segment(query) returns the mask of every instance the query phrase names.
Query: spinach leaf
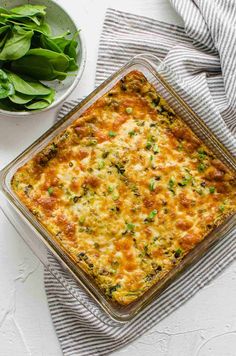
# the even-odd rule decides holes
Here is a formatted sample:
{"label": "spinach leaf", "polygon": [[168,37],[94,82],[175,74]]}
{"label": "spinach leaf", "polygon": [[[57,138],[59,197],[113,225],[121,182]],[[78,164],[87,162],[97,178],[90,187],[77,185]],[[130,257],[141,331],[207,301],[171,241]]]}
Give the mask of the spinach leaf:
{"label": "spinach leaf", "polygon": [[0,43],[0,49],[4,46],[6,41],[9,36],[9,32],[5,33],[5,35],[1,36]]}
{"label": "spinach leaf", "polygon": [[2,70],[0,68],[0,99],[6,98],[10,95],[13,95],[15,91],[13,85],[8,78],[7,74]]}
{"label": "spinach leaf", "polygon": [[62,50],[57,44],[54,40],[49,37],[44,35],[45,34],[41,34],[40,39],[40,43],[42,47],[42,48],[51,50],[55,52],[61,53],[63,52]]}
{"label": "spinach leaf", "polygon": [[33,103],[27,104],[26,103],[25,108],[27,108],[29,110],[41,110],[49,106],[50,104],[45,101],[41,100],[43,101],[37,101]]}
{"label": "spinach leaf", "polygon": [[0,53],[0,60],[15,60],[22,57],[23,56],[27,53],[30,47],[31,43],[31,39],[33,35],[33,31],[26,31],[21,28],[17,26],[14,26],[12,33],[12,35],[7,39],[3,48]]}
{"label": "spinach leaf", "polygon": [[72,58],[70,58],[69,63],[69,65],[67,69],[68,72],[76,71],[78,69],[78,65],[77,65],[75,60]]}
{"label": "spinach leaf", "polygon": [[10,101],[11,101],[16,104],[23,105],[28,103],[34,99],[35,97],[36,96],[27,95],[17,92],[14,93],[16,94],[9,96]]}
{"label": "spinach leaf", "polygon": [[65,51],[66,45],[67,47],[70,43],[70,40],[65,38],[57,37],[59,38],[51,38],[54,42],[61,50],[63,52]]}
{"label": "spinach leaf", "polygon": [[7,111],[17,111],[17,110],[14,105],[12,105],[11,101],[7,98],[5,99],[0,100],[0,109]]}
{"label": "spinach leaf", "polygon": [[41,21],[40,25],[38,25],[28,19],[24,18],[20,19],[7,19],[7,23],[9,23],[15,25],[20,26],[24,29],[27,30],[27,29],[36,31],[37,32],[42,33],[46,35],[50,35],[51,33],[51,29],[50,25],[45,22],[46,21]]}
{"label": "spinach leaf", "polygon": [[49,106],[50,104],[45,101],[41,100],[43,101],[37,101],[33,103],[29,104],[26,104],[25,107],[26,108],[29,110],[41,110]]}
{"label": "spinach leaf", "polygon": [[1,15],[0,13],[1,18],[9,20],[16,20],[20,21],[26,19],[27,19],[33,22],[37,25],[40,26],[41,22],[41,18],[47,13],[45,11],[46,7],[42,6],[36,6],[28,4],[29,5],[25,5],[14,8],[7,12],[5,12],[1,11]]}
{"label": "spinach leaf", "polygon": [[7,9],[2,7],[0,7],[0,16],[3,14],[8,14],[11,12]]}
{"label": "spinach leaf", "polygon": [[29,16],[40,15],[42,16],[46,15],[46,7],[42,5],[38,5],[24,4],[26,5],[19,6],[11,9],[10,12],[16,14],[24,16]]}
{"label": "spinach leaf", "polygon": [[77,53],[76,51],[78,44],[79,43],[75,40],[78,35],[79,31],[78,31],[76,32],[75,33],[73,37],[69,42],[69,43],[65,48],[64,53],[68,55],[69,57],[74,59],[75,61],[77,57]]}
{"label": "spinach leaf", "polygon": [[[63,70],[67,68],[69,61],[66,56],[66,62],[64,57],[57,57],[51,59],[46,57],[34,55],[27,55],[20,59],[11,63],[11,69],[15,72],[28,75],[35,79],[42,80],[52,80],[63,77],[63,79],[68,75]],[[59,69],[62,68],[62,71]],[[54,53],[56,52],[51,52]]]}
{"label": "spinach leaf", "polygon": [[[53,89],[51,89],[51,93],[48,95],[41,98],[43,99],[39,100],[36,100],[33,102],[29,104],[25,105],[25,107],[29,110],[40,110],[45,108],[49,106],[54,100],[55,94],[55,90]],[[39,99],[39,98],[40,97],[36,98]]]}
{"label": "spinach leaf", "polygon": [[63,33],[59,35],[51,37],[53,40],[64,39],[65,37],[66,36],[71,34],[70,30],[68,30]]}
{"label": "spinach leaf", "polygon": [[1,27],[0,28],[0,35],[4,33],[10,29],[10,25],[5,25]]}
{"label": "spinach leaf", "polygon": [[[29,110],[39,110],[48,107],[54,100],[55,95],[55,91],[52,87],[51,89],[51,93],[48,95],[44,97],[42,97],[42,100],[37,100],[36,101],[26,105],[24,106]],[[38,99],[40,97],[36,98]]]}
{"label": "spinach leaf", "polygon": [[13,84],[16,91],[27,95],[36,95],[34,96],[43,95],[48,95],[51,93],[51,89],[48,87],[37,81],[35,81],[31,78],[21,77],[12,72],[8,72],[8,77]]}
{"label": "spinach leaf", "polygon": [[38,98],[40,98],[49,103],[50,105],[54,100],[55,96],[55,92],[56,93],[54,88],[50,88],[51,90],[51,91],[48,95],[44,96],[38,96]]}
{"label": "spinach leaf", "polygon": [[38,16],[25,16],[14,14],[1,14],[1,17],[6,19],[6,21],[11,20],[16,20],[21,22],[22,20],[27,19],[32,21],[36,23],[37,24],[39,23],[40,25],[40,20],[36,17]]}

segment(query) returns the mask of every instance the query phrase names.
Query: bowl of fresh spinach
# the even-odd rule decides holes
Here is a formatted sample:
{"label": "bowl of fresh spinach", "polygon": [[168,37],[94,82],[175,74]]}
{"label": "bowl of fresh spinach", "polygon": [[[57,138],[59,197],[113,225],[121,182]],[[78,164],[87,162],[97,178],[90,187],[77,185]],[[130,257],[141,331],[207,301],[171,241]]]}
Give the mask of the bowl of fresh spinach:
{"label": "bowl of fresh spinach", "polygon": [[77,27],[69,14],[58,4],[50,0],[30,0],[26,1],[20,0],[0,0],[0,113],[7,115],[31,115],[37,112],[47,110],[60,104],[66,99],[76,86],[81,78],[85,63],[85,50],[84,41],[80,31]]}

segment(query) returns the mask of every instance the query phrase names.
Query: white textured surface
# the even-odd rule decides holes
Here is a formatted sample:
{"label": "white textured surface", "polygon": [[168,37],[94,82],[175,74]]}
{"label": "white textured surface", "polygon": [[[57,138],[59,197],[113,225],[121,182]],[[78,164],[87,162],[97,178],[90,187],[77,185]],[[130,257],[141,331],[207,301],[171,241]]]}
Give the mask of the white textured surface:
{"label": "white textured surface", "polygon": [[[58,356],[62,355],[50,318],[43,285],[43,269],[41,265],[0,212],[0,356]],[[115,353],[116,356],[235,356],[236,352],[236,261],[231,266],[183,306],[135,342]],[[181,24],[180,18],[174,13],[167,0],[69,0],[65,1],[60,0],[77,21],[83,30],[86,40],[88,55],[87,65],[81,82],[71,97],[72,98],[87,94],[93,89],[98,42],[104,15],[107,6],[156,18],[164,21]],[[0,167],[2,167],[26,147],[51,125],[56,113],[54,109],[50,114],[38,115],[32,118],[0,118]]]}

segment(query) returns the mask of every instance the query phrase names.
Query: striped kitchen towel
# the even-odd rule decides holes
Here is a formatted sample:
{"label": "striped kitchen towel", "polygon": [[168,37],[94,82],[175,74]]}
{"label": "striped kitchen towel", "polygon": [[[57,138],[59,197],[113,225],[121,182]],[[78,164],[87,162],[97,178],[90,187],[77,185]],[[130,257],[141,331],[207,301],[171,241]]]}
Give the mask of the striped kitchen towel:
{"label": "striped kitchen towel", "polygon": [[[236,84],[235,79],[235,41],[236,35],[230,29],[235,27],[235,6],[233,1],[225,0],[200,1],[184,0],[172,0],[173,4],[185,21],[187,34],[181,27],[111,9],[107,11],[100,41],[96,78],[96,86],[134,55],[143,52],[148,52],[156,55],[163,60],[176,72],[183,78],[181,90],[186,99],[190,101],[192,106],[233,154],[236,154],[234,101]],[[81,355],[93,356],[109,354],[140,336],[182,304],[208,283],[236,257],[235,235],[234,231],[212,248],[210,252],[200,261],[186,272],[143,312],[131,322],[121,325],[112,322],[104,313],[70,277],[61,268],[54,258],[50,256],[50,268],[60,281],[56,280],[49,271],[45,271],[45,286],[52,318],[63,352],[64,356]],[[64,104],[59,118],[69,111],[78,101]]]}

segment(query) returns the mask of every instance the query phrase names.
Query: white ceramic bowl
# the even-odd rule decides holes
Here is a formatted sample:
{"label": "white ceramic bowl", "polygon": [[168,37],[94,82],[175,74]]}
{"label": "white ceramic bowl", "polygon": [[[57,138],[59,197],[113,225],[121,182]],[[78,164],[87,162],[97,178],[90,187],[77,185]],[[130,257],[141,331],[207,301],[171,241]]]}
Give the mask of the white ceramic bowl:
{"label": "white ceramic bowl", "polygon": [[[49,86],[54,88],[56,91],[55,99],[53,103],[45,109],[33,111],[18,111],[20,112],[12,111],[0,110],[0,114],[3,114],[9,116],[26,116],[33,115],[40,112],[44,112],[60,104],[67,98],[77,85],[82,75],[84,69],[86,58],[86,52],[84,40],[82,33],[82,31],[80,31],[77,38],[79,51],[77,59],[78,69],[74,76],[68,76],[64,81],[60,82],[56,80],[48,82],[42,81],[44,83]],[[46,22],[51,26],[53,35],[61,34],[69,30],[73,36],[73,34],[81,28],[77,27],[73,19],[62,6],[51,0],[26,0],[28,1],[20,0],[0,0],[0,7],[11,8],[22,5],[27,3],[37,5],[43,5],[47,7],[46,12]]]}

